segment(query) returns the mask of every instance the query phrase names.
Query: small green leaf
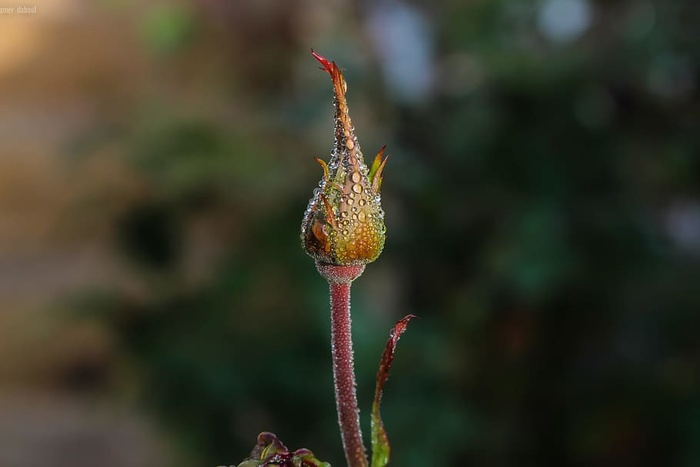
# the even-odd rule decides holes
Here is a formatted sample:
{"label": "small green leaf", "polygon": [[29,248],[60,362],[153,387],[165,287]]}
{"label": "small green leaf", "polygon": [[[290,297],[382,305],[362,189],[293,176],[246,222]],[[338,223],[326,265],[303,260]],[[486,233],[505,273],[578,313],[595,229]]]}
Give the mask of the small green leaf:
{"label": "small green leaf", "polygon": [[388,437],[380,415],[380,405],[384,384],[386,383],[394,356],[395,349],[398,341],[401,336],[406,329],[409,321],[416,316],[408,315],[397,322],[391,332],[382,355],[379,368],[376,379],[376,385],[371,417],[372,458],[371,467],[383,467],[388,464],[390,455],[390,447]]}

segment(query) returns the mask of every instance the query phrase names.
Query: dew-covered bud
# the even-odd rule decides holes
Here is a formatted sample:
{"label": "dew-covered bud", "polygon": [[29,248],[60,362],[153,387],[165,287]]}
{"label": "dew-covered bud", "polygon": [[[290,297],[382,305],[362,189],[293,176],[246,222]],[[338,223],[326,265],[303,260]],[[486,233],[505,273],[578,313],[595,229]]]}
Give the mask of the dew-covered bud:
{"label": "dew-covered bud", "polygon": [[319,263],[337,265],[363,265],[375,260],[383,249],[385,238],[384,212],[381,207],[380,191],[382,179],[382,172],[387,159],[383,157],[384,147],[380,150],[369,170],[365,163],[349,114],[345,96],[347,85],[340,70],[335,62],[331,62],[312,51],[314,56],[331,76],[334,89],[335,123],[335,140],[329,163],[317,158],[323,170],[323,177],[313,194],[303,218],[301,230],[301,240],[305,251]]}

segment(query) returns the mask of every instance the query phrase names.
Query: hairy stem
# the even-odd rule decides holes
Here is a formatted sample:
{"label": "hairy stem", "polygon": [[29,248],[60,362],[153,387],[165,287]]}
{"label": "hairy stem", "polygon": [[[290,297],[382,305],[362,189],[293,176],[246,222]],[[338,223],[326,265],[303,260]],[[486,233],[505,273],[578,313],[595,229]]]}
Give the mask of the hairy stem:
{"label": "hairy stem", "polygon": [[364,266],[334,266],[324,265],[318,269],[328,280],[330,288],[333,372],[334,378],[335,396],[342,441],[347,462],[349,467],[367,467],[368,462],[361,432],[355,382],[351,328],[350,301],[351,281],[362,273]]}
{"label": "hairy stem", "polygon": [[351,334],[350,299],[350,283],[344,283],[330,282],[332,337],[332,348],[335,395],[341,434],[347,462],[350,467],[367,467],[366,451],[362,440],[357,399],[353,360],[353,352]]}

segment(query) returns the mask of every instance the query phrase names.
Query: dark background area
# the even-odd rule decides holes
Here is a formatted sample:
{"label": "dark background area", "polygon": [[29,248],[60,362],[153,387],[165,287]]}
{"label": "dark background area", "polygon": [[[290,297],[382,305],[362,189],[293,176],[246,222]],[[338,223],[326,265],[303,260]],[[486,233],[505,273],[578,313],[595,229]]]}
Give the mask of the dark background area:
{"label": "dark background area", "polygon": [[345,69],[351,115],[367,161],[385,143],[390,156],[382,189],[388,236],[383,255],[353,285],[353,304],[358,390],[366,436],[376,368],[390,327],[405,314],[419,315],[401,340],[382,409],[396,466],[700,466],[700,43],[700,5],[694,1],[514,0],[333,2],[284,1],[79,2],[36,2],[37,13],[0,15],[0,100],[0,304],[0,464],[4,466],[209,466],[241,462],[261,431],[274,431],[290,448],[306,447],[335,466],[344,465],[333,400],[327,286],[299,245],[301,215],[322,173],[312,157],[328,158],[333,136],[331,83],[308,52],[312,47]]}

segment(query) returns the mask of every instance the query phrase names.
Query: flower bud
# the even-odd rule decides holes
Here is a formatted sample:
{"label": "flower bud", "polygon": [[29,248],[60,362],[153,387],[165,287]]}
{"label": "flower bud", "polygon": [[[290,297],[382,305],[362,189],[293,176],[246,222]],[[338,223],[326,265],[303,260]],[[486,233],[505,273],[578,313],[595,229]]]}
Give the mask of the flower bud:
{"label": "flower bud", "polygon": [[305,251],[319,263],[338,265],[363,265],[375,260],[383,249],[385,238],[384,212],[381,207],[380,191],[382,179],[382,172],[387,159],[383,157],[384,147],[380,150],[369,170],[365,163],[349,114],[345,96],[347,85],[338,66],[312,51],[313,56],[321,63],[332,79],[334,90],[335,122],[335,140],[329,163],[317,158],[323,170],[323,177],[315,190],[304,214],[301,230],[301,240]]}

